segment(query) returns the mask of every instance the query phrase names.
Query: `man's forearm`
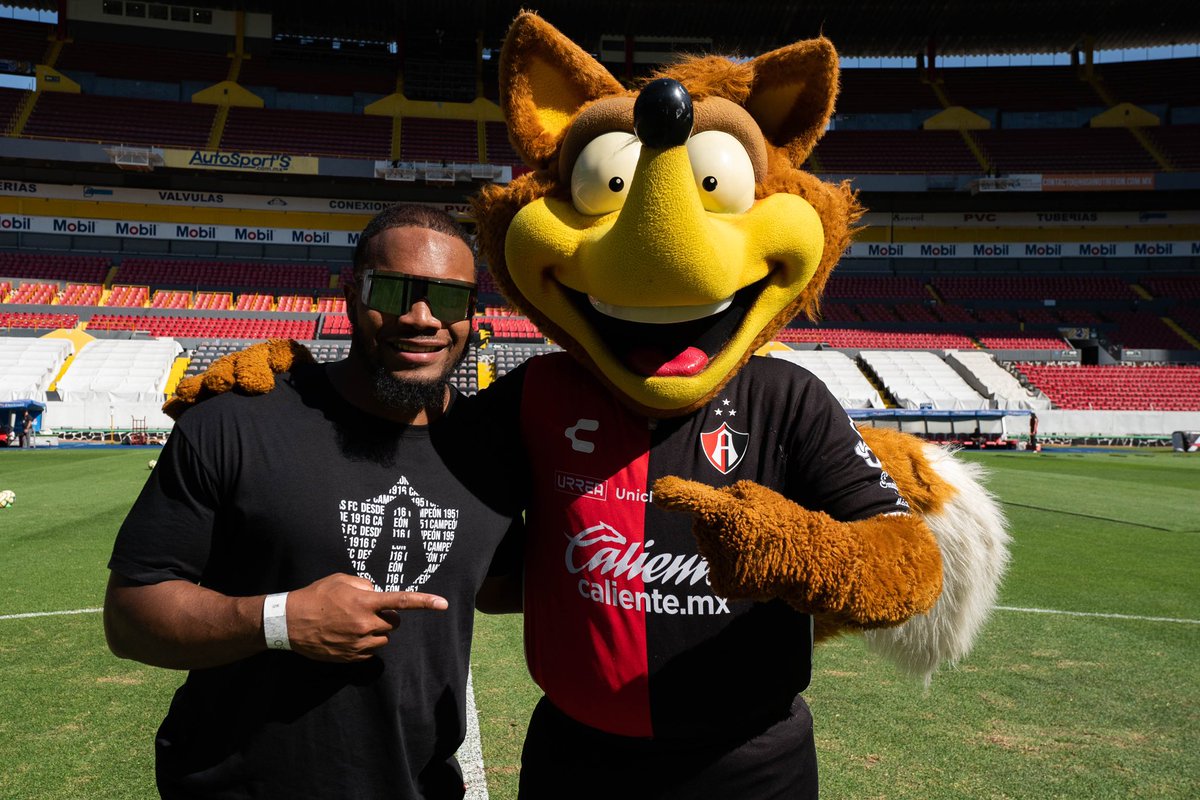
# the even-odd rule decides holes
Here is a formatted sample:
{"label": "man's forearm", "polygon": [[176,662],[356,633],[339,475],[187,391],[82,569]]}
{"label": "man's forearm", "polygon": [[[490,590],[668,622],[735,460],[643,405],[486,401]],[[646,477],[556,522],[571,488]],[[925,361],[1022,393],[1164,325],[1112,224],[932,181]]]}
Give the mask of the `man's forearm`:
{"label": "man's forearm", "polygon": [[195,669],[219,666],[248,657],[266,649],[262,625],[263,597],[231,597],[183,580],[147,585],[136,584],[114,573],[110,577],[104,608],[105,633],[110,648],[115,655],[155,666],[177,669]]}
{"label": "man's forearm", "polygon": [[[150,585],[137,584],[114,573],[110,578],[104,613],[106,636],[113,654],[156,666],[180,669],[194,669],[220,666],[248,657],[267,649],[262,621],[265,596],[231,597],[181,579]],[[335,573],[288,592],[285,622],[289,647],[298,656],[327,662],[353,662],[371,658],[398,626],[401,612],[444,611],[449,605],[444,597],[420,592],[379,592],[367,578]]]}

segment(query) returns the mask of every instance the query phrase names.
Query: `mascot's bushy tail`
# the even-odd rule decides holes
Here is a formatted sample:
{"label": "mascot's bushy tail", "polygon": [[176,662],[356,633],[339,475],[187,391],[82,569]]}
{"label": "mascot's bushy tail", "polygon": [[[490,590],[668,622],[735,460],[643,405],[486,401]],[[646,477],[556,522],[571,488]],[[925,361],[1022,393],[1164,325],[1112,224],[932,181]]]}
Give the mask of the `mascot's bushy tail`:
{"label": "mascot's bushy tail", "polygon": [[929,443],[921,443],[919,452],[911,449],[913,438],[889,431],[865,428],[860,431],[897,482],[902,493],[931,529],[943,557],[943,588],[933,608],[896,627],[871,629],[865,633],[868,649],[896,663],[905,672],[921,679],[928,685],[940,664],[953,664],[967,655],[995,604],[999,586],[1009,560],[1007,523],[995,497],[983,487],[984,468],[955,457],[951,450]]}

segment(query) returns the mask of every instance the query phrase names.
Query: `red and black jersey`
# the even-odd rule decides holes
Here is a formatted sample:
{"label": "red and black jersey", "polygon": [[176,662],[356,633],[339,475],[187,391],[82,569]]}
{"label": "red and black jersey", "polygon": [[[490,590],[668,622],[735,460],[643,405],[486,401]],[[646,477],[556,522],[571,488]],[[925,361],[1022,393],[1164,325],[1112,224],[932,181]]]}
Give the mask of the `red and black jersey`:
{"label": "red and black jersey", "polygon": [[655,420],[633,413],[569,356],[557,354],[533,359],[481,395],[520,397],[521,438],[532,481],[526,521],[525,628],[527,658],[532,676],[553,703],[578,722],[624,736],[678,739],[732,734],[787,716],[794,697],[810,682],[812,619],[781,602],[728,601],[713,594],[687,515],[663,511],[653,505],[650,488],[659,477],[677,475],[720,487],[748,479],[776,490],[805,507],[848,521],[908,508],[825,385],[804,369],[780,360],[754,357],[705,408],[683,417]]}

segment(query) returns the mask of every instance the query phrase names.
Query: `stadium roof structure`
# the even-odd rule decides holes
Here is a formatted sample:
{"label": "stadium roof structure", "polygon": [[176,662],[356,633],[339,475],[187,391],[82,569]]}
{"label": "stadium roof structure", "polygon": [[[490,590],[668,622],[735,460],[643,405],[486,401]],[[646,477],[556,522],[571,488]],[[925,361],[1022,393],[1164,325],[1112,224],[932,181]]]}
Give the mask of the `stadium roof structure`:
{"label": "stadium roof structure", "polygon": [[[843,55],[862,57],[916,56],[932,47],[943,56],[1067,52],[1090,45],[1096,49],[1126,49],[1200,42],[1200,19],[1194,0],[583,0],[443,0],[436,1],[350,0],[332,6],[322,0],[294,0],[284,3],[261,0],[191,0],[188,5],[273,13],[276,31],[309,35],[377,38],[389,32],[447,31],[456,35],[482,33],[485,47],[498,46],[509,23],[522,7],[535,10],[584,47],[606,35],[711,39],[714,51],[752,55],[822,33],[830,37]],[[27,1],[23,4],[53,6],[58,3]]]}

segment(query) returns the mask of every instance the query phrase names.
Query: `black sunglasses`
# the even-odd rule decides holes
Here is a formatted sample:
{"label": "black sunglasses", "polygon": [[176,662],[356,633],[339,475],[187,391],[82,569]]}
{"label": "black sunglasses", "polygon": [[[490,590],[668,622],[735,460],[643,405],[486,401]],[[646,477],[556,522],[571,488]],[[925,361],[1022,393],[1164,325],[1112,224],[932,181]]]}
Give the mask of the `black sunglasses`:
{"label": "black sunglasses", "polygon": [[368,307],[382,313],[398,315],[407,314],[415,302],[422,301],[426,302],[433,316],[444,323],[450,324],[468,319],[473,315],[476,286],[469,282],[421,277],[398,273],[366,270],[361,279],[361,300]]}

